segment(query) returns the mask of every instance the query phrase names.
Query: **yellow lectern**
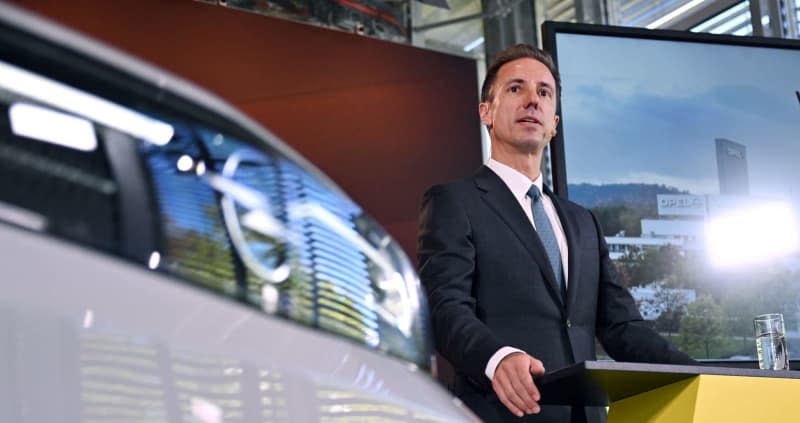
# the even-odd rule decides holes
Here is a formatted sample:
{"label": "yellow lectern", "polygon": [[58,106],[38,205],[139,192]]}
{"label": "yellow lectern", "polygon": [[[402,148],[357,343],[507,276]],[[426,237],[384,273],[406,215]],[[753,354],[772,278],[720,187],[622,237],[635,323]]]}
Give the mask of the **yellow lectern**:
{"label": "yellow lectern", "polygon": [[708,422],[743,423],[777,421],[800,421],[800,371],[775,371],[735,368],[614,362],[610,361],[588,361],[545,374],[536,380],[541,392],[543,404],[598,406],[609,405],[608,423],[659,423]]}

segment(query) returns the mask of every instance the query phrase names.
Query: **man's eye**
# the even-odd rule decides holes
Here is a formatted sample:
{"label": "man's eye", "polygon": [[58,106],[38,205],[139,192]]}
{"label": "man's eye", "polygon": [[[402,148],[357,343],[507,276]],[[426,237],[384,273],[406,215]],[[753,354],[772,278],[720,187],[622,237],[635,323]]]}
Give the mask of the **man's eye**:
{"label": "man's eye", "polygon": [[545,89],[543,89],[539,91],[539,95],[543,97],[550,97],[550,91]]}
{"label": "man's eye", "polygon": [[509,91],[512,93],[516,93],[520,91],[520,87],[518,86],[513,86],[509,88]]}

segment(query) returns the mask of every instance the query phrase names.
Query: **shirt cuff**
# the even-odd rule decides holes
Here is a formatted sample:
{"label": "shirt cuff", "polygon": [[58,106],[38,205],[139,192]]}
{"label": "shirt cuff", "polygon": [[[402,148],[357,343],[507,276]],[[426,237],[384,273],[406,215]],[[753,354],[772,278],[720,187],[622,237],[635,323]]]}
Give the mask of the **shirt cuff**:
{"label": "shirt cuff", "polygon": [[501,348],[496,352],[492,356],[489,360],[486,366],[485,370],[485,374],[490,381],[492,380],[497,367],[502,360],[507,356],[513,353],[518,353],[516,352],[524,353],[524,351],[512,347],[506,346]]}

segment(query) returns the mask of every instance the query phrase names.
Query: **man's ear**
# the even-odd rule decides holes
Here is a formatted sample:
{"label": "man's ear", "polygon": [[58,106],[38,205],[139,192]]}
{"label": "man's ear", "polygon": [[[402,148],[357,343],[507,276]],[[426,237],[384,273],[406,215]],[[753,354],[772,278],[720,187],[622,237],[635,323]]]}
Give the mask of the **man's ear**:
{"label": "man's ear", "polygon": [[557,133],[557,128],[560,118],[558,115],[554,115],[554,125],[552,130],[550,134],[551,138],[555,137]]}
{"label": "man's ear", "polygon": [[480,102],[479,105],[479,114],[481,123],[485,125],[488,129],[492,129],[492,121],[490,111],[489,102]]}

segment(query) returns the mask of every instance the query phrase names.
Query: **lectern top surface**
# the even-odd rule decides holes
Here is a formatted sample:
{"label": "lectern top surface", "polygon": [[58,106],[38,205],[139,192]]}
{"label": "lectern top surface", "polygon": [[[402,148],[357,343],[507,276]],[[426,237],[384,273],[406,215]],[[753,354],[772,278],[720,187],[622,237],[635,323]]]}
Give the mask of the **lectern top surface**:
{"label": "lectern top surface", "polygon": [[744,377],[759,377],[800,379],[800,371],[779,371],[720,367],[618,362],[610,361],[587,361],[550,372],[536,379],[537,385],[542,395],[541,403],[546,404],[577,405],[603,405],[663,386],[699,375],[714,375]]}

